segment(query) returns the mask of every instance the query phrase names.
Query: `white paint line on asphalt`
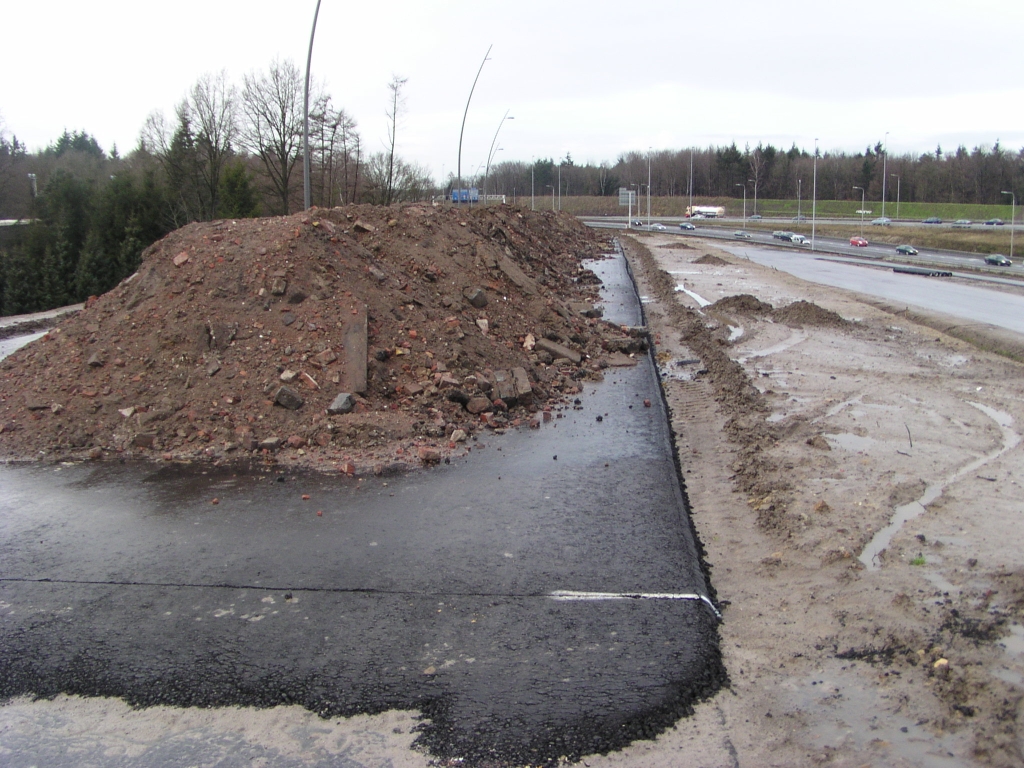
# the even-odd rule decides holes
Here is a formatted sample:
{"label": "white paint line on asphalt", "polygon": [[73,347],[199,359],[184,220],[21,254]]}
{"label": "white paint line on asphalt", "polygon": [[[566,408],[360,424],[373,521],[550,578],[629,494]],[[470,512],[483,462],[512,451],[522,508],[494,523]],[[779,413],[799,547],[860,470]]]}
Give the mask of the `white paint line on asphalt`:
{"label": "white paint line on asphalt", "polygon": [[717,617],[721,619],[721,614],[707,596],[694,593],[646,593],[634,592],[612,593],[576,591],[566,590],[557,590],[548,594],[552,599],[560,601],[600,601],[634,599],[657,600],[674,600],[701,601],[710,607]]}

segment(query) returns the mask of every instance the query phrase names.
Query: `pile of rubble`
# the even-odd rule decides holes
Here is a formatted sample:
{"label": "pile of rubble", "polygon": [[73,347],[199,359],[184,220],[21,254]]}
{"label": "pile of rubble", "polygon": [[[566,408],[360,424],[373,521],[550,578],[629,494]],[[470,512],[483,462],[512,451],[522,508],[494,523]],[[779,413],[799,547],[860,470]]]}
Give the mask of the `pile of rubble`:
{"label": "pile of rubble", "polygon": [[440,461],[481,429],[499,430],[544,419],[544,413],[579,394],[581,379],[598,378],[607,365],[628,365],[646,343],[641,334],[606,323],[596,302],[599,279],[581,262],[607,253],[609,243],[571,217],[499,206],[469,210],[413,205],[400,208],[352,206],[277,218],[199,223],[180,229],[148,248],[138,273],[0,364],[0,452],[8,459],[152,458],[169,461],[247,461],[286,462],[351,473],[386,470],[390,465]]}

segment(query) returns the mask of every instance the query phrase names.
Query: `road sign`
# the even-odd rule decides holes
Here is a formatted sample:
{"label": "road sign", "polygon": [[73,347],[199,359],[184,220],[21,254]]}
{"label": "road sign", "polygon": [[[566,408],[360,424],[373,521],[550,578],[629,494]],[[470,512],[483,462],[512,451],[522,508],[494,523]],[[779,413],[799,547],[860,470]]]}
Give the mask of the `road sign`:
{"label": "road sign", "polygon": [[619,206],[625,207],[630,206],[636,203],[636,192],[627,188],[619,188]]}

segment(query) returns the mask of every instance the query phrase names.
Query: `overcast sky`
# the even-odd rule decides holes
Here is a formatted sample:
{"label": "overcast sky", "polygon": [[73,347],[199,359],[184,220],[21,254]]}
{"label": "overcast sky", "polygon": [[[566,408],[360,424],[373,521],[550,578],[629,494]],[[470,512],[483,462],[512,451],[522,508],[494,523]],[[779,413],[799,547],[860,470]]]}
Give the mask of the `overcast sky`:
{"label": "overcast sky", "polygon": [[[357,121],[367,150],[384,149],[388,83],[393,74],[408,78],[405,109],[398,131],[398,154],[429,169],[439,179],[455,170],[463,108],[484,53],[493,43],[470,106],[462,152],[462,174],[469,175],[481,165],[500,124],[496,161],[571,157],[578,162],[614,162],[622,152],[761,142],[812,149],[858,151],[887,137],[890,155],[1000,143],[1014,152],[1024,147],[1024,101],[1019,44],[1024,25],[1022,0],[774,0],[607,2],[603,0],[518,0],[508,3],[431,0],[354,3],[322,0],[312,61],[312,73]],[[88,131],[108,151],[115,143],[122,155],[134,148],[146,116],[157,109],[172,118],[174,107],[200,75],[224,70],[239,85],[244,73],[266,69],[272,58],[292,59],[303,72],[316,0],[176,0],[170,4],[119,0],[7,2],[2,15],[0,117],[6,130],[35,150],[52,142],[64,129]],[[501,123],[506,110],[516,119]]]}

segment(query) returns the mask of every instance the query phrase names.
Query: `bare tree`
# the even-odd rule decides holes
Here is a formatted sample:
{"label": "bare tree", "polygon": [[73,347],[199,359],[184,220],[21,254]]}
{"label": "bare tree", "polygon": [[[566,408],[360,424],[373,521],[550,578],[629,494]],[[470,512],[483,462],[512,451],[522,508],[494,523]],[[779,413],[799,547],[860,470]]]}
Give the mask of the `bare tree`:
{"label": "bare tree", "polygon": [[394,74],[388,86],[391,95],[389,109],[385,112],[388,119],[388,162],[386,186],[386,191],[383,202],[386,205],[390,205],[395,195],[395,157],[397,128],[400,112],[404,106],[404,99],[401,94],[402,88],[407,83],[407,78],[400,78]]}
{"label": "bare tree", "polygon": [[271,194],[278,202],[276,207],[279,213],[286,214],[290,212],[292,191],[291,181],[293,172],[300,158],[303,132],[303,80],[298,70],[290,60],[281,61],[273,60],[267,73],[252,73],[245,76],[241,99],[242,124],[239,136],[240,145],[260,158],[266,172]]}
{"label": "bare tree", "polygon": [[225,166],[233,152],[233,144],[238,133],[236,88],[228,83],[226,72],[222,71],[216,75],[206,74],[200,77],[190,91],[184,106],[190,113],[196,133],[195,144],[200,197],[205,220],[218,217],[220,187]]}
{"label": "bare tree", "polygon": [[353,199],[352,177],[354,170],[359,161],[358,152],[359,139],[356,130],[356,122],[342,109],[333,109],[330,96],[322,96],[315,104],[310,113],[311,149],[311,167],[313,171],[314,198],[320,206],[332,207],[339,202],[344,203]]}

